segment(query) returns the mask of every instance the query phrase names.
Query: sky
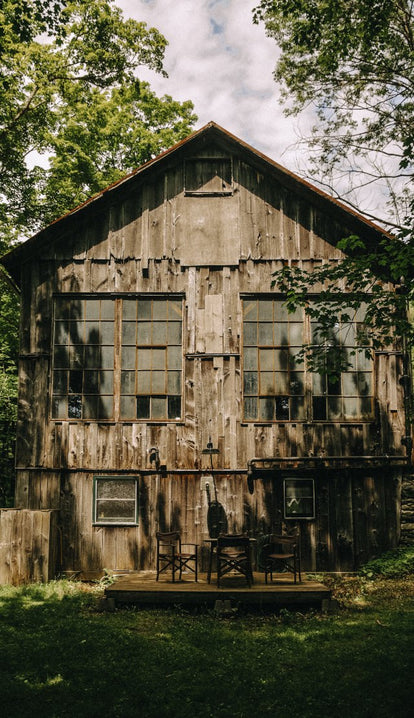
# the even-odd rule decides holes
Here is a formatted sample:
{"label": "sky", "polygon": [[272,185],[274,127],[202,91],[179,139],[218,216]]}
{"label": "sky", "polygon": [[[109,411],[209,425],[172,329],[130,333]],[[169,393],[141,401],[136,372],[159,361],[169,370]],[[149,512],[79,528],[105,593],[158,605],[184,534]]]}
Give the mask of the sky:
{"label": "sky", "polygon": [[[195,129],[213,121],[290,170],[298,172],[307,164],[303,146],[299,153],[295,145],[299,131],[297,120],[285,117],[279,101],[279,89],[273,78],[278,49],[274,40],[266,37],[264,25],[253,25],[252,10],[258,3],[253,0],[116,0],[116,4],[123,10],[125,17],[132,17],[158,29],[169,42],[165,57],[167,80],[143,67],[139,74],[140,79],[149,81],[156,94],[169,94],[176,100],[182,101],[190,99],[194,104],[198,119]],[[307,118],[301,121],[302,130]]]}

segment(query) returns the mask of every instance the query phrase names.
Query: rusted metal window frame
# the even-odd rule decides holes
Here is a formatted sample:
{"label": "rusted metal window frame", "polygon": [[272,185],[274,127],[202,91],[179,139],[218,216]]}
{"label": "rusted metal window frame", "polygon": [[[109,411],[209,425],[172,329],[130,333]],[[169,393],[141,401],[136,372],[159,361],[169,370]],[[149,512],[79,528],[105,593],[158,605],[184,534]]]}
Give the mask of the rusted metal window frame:
{"label": "rusted metal window frame", "polygon": [[[130,526],[134,527],[139,525],[139,475],[94,475],[93,479],[92,524],[95,526],[105,526],[109,527]],[[99,520],[98,511],[98,502],[103,500],[110,501],[127,501],[134,504],[134,520],[126,520],[121,517],[116,521],[111,521],[103,517]],[[103,499],[98,496],[98,482],[110,482],[114,483],[117,481],[126,481],[135,485],[134,494],[134,499],[129,499],[112,497]]]}

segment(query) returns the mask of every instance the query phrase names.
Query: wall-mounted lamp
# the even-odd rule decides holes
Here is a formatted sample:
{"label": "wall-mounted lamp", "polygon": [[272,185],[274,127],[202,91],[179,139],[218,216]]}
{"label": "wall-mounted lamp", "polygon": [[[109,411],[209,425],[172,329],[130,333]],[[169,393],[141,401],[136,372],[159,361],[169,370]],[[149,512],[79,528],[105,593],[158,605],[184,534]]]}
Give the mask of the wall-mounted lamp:
{"label": "wall-mounted lamp", "polygon": [[151,464],[155,463],[155,467],[157,471],[160,469],[160,461],[159,452],[158,448],[152,446],[149,450],[149,460]]}
{"label": "wall-mounted lamp", "polygon": [[211,469],[213,469],[213,455],[220,454],[219,449],[213,447],[211,436],[209,436],[209,439],[206,448],[202,450],[202,454],[205,455],[209,455],[210,457]]}

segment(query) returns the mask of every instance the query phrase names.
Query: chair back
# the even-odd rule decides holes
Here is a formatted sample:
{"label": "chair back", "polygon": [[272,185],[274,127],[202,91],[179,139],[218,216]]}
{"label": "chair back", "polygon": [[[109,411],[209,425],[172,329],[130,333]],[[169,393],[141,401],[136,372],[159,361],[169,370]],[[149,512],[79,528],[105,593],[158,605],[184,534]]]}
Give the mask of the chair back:
{"label": "chair back", "polygon": [[157,546],[158,550],[172,549],[172,548],[176,549],[181,550],[181,539],[179,531],[173,531],[171,532],[156,532]]}
{"label": "chair back", "polygon": [[245,550],[247,552],[249,549],[249,537],[243,534],[220,534],[217,539],[217,550],[220,551],[227,548],[236,548]]}

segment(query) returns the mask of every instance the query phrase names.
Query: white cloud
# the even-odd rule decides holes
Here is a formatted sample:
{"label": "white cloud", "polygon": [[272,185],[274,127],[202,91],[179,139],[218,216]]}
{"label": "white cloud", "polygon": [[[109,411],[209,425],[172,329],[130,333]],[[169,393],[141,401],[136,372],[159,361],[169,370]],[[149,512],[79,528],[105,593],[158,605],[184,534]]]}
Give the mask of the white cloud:
{"label": "white cloud", "polygon": [[188,99],[193,101],[198,119],[196,127],[200,127],[213,120],[259,150],[290,169],[297,170],[297,150],[291,147],[297,139],[293,120],[285,117],[278,100],[279,92],[272,75],[276,61],[278,49],[274,41],[266,37],[263,25],[253,25],[252,10],[257,3],[252,0],[139,0],[117,0],[116,4],[129,16],[155,27],[167,38],[169,45],[166,52],[165,67],[169,76],[167,80],[143,68],[139,77],[148,80],[157,94],[169,94],[181,101]]}

